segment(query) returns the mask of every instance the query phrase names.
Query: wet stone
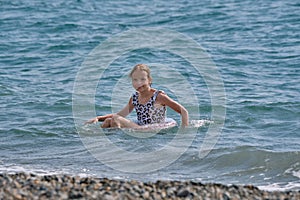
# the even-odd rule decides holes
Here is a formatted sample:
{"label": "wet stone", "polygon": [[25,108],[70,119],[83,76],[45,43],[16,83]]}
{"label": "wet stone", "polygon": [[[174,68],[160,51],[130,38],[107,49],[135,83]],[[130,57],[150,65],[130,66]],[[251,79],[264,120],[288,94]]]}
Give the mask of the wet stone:
{"label": "wet stone", "polygon": [[177,196],[180,197],[187,197],[191,194],[190,193],[188,190],[184,189],[183,189],[179,191],[178,192]]}

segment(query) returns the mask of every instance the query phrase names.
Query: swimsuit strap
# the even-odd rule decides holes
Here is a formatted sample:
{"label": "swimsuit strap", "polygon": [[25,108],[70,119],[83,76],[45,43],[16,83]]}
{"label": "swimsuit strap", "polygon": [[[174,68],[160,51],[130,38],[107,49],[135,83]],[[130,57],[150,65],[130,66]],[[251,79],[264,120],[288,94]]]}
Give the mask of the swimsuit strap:
{"label": "swimsuit strap", "polygon": [[159,93],[163,93],[165,92],[161,90],[157,90],[157,92],[156,90],[153,96],[153,101],[154,103]]}
{"label": "swimsuit strap", "polygon": [[[153,95],[149,100],[148,102],[154,103],[155,102],[157,97],[160,92],[163,93],[165,93],[161,90],[156,90]],[[138,92],[134,92],[133,95],[134,105],[138,103],[138,104],[141,104],[139,103],[138,102],[138,95],[139,97]]]}

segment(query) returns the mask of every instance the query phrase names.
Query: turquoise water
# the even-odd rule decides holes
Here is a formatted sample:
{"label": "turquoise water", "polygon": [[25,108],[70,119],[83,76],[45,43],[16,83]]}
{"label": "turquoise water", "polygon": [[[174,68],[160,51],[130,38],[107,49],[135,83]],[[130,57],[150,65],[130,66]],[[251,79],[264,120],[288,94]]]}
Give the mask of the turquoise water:
{"label": "turquoise water", "polygon": [[[62,173],[126,179],[153,180],[163,179],[180,180],[191,180],[229,184],[252,184],[268,190],[290,189],[295,190],[300,189],[300,74],[300,19],[299,12],[300,4],[292,0],[282,1],[228,1],[178,1],[172,5],[164,1],[115,1],[111,2],[93,1],[64,1],[46,2],[33,0],[21,1],[10,1],[2,0],[0,4],[0,108],[0,145],[0,172],[26,171],[43,174],[48,173]],[[123,105],[129,97],[118,96],[119,92],[114,92],[116,100],[112,101],[111,90],[125,84],[127,79],[123,75],[138,62],[154,64],[159,70],[160,65],[171,65],[176,67],[181,76],[194,86],[199,105],[187,103],[192,119],[202,120],[203,124],[199,129],[189,129],[183,134],[197,134],[186,152],[178,159],[164,168],[144,174],[127,173],[113,169],[97,159],[85,146],[75,127],[72,106],[72,97],[77,73],[92,50],[110,38],[134,28],[150,28],[152,27],[170,29],[181,33],[194,40],[203,47],[213,60],[223,81],[226,94],[226,114],[225,123],[216,145],[205,158],[198,158],[199,149],[210,126],[215,122],[211,118],[213,110],[209,93],[204,79],[192,69],[187,61],[177,56],[155,49],[138,49],[125,54],[113,61],[107,77],[103,76],[97,88],[95,97],[97,114],[105,114]],[[134,152],[149,152],[162,147],[174,138],[177,128],[164,131],[146,139],[133,137],[118,130],[104,134],[119,147]],[[178,77],[165,71],[160,72],[154,69],[153,76],[162,75],[164,80],[157,80],[153,86],[163,89],[176,99]],[[115,152],[108,146],[107,151],[113,161]],[[168,114],[179,122],[179,116],[169,110]],[[86,134],[94,139],[91,129],[85,127]],[[200,110],[200,116],[194,113],[195,108]],[[118,80],[125,80],[118,85]]]}

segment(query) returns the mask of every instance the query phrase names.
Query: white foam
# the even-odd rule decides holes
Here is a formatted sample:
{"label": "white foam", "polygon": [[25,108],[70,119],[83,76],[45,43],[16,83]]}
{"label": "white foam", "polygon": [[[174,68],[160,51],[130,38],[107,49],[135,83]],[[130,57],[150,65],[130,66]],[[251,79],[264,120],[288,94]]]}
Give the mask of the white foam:
{"label": "white foam", "polygon": [[298,171],[294,171],[292,172],[293,176],[294,176],[300,179],[300,170]]}
{"label": "white foam", "polygon": [[286,184],[275,183],[267,185],[259,186],[257,187],[261,190],[270,191],[272,192],[273,191],[290,191],[299,190],[300,188],[300,182],[290,182]]}
{"label": "white foam", "polygon": [[193,128],[198,128],[204,126],[208,124],[213,123],[213,121],[207,120],[190,120],[190,126],[195,127]]}
{"label": "white foam", "polygon": [[50,171],[39,168],[27,168],[23,166],[13,165],[9,165],[11,166],[0,166],[0,173],[14,174],[17,173],[29,173],[43,176],[44,175],[49,175],[66,174],[71,174],[66,170],[52,170]]}

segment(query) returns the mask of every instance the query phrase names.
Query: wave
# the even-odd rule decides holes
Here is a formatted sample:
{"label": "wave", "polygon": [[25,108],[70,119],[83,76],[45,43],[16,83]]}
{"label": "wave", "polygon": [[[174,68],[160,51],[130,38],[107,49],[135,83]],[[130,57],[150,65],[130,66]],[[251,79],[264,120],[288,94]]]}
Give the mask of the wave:
{"label": "wave", "polygon": [[272,189],[272,184],[278,184],[282,190],[293,189],[299,189],[300,173],[300,152],[296,151],[284,152],[279,152],[263,149],[253,146],[239,146],[231,148],[220,148],[212,150],[208,156],[202,160],[197,157],[197,152],[190,152],[185,155],[177,166],[183,167],[189,174],[193,174],[193,178],[197,180],[201,180],[205,182],[219,182],[227,184],[252,184],[268,190]]}

